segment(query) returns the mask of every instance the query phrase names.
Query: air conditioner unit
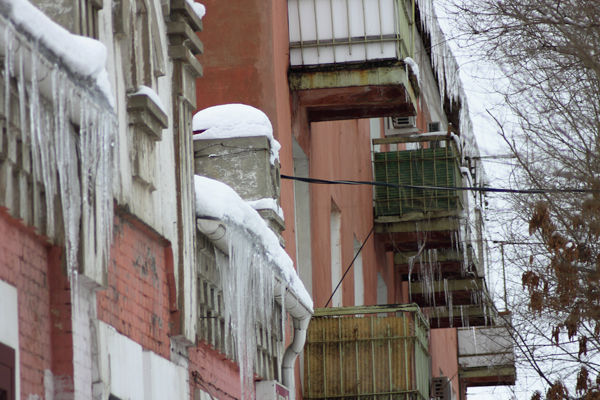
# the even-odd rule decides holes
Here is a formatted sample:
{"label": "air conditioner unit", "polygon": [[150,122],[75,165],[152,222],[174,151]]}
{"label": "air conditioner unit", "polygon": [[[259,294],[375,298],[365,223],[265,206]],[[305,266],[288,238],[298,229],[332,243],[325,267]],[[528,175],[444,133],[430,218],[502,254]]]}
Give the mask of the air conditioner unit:
{"label": "air conditioner unit", "polygon": [[289,391],[287,388],[276,381],[272,380],[273,381],[260,381],[256,382],[256,400],[289,400]]}
{"label": "air conditioner unit", "polygon": [[408,117],[390,117],[393,129],[399,129],[415,127],[416,123],[416,119],[413,115]]}
{"label": "air conditioner unit", "polygon": [[434,377],[432,380],[431,395],[431,399],[442,400],[452,400],[452,383],[447,377],[443,376],[441,377]]}
{"label": "air conditioner unit", "polygon": [[416,117],[412,116],[407,117],[391,117],[385,118],[385,136],[393,136],[405,134],[411,134],[418,133],[418,130],[416,126]]}

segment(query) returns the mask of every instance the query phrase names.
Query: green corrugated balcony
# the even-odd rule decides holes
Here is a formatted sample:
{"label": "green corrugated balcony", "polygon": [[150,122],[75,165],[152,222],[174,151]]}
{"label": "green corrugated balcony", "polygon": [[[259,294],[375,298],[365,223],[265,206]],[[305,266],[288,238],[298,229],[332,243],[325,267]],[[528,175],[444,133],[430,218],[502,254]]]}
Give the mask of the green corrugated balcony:
{"label": "green corrugated balcony", "polygon": [[[374,167],[374,181],[417,187],[462,187],[462,180],[459,165],[458,154],[453,145],[445,147],[414,150],[404,150],[374,153],[373,161]],[[415,188],[402,188],[377,186],[375,190],[375,217],[392,216],[402,217],[408,214],[415,213],[429,214],[436,213],[449,213],[461,210],[460,192],[456,190],[434,190]]]}

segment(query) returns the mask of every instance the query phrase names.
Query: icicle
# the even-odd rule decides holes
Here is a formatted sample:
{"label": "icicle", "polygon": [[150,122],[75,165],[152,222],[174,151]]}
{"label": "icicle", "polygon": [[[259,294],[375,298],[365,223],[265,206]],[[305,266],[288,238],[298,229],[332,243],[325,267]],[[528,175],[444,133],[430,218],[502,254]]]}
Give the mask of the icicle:
{"label": "icicle", "polygon": [[447,302],[448,300],[447,306],[448,304],[448,314],[450,323],[450,327],[453,327],[453,301],[452,294],[450,291],[449,296]]}
{"label": "icicle", "polygon": [[485,302],[483,303],[484,321],[484,326],[487,327],[488,325],[488,317],[487,302]]}
{"label": "icicle", "polygon": [[280,341],[284,343],[285,343],[285,334],[286,330],[285,329],[287,317],[287,313],[285,303],[286,303],[286,299],[287,289],[284,284],[281,284],[281,334]]}
{"label": "icicle", "polygon": [[224,256],[217,256],[217,264],[223,286],[226,325],[225,334],[233,336],[237,352],[237,359],[240,370],[240,383],[242,391],[241,399],[253,398],[253,390],[247,390],[253,386],[254,367],[253,363],[257,356],[257,346],[256,339],[259,334],[269,340],[273,335],[273,327],[280,323],[282,332],[285,332],[286,315],[285,308],[285,287],[282,287],[282,316],[280,321],[274,321],[273,316],[273,296],[274,267],[262,249],[256,245],[257,241],[245,228],[238,226],[230,221],[226,221],[229,246],[229,260]]}
{"label": "icicle", "polygon": [[26,151],[26,146],[28,141],[26,135],[27,128],[26,123],[26,100],[27,98],[25,89],[26,87],[25,82],[25,78],[23,58],[23,52],[19,52],[18,65],[18,72],[19,76],[17,86],[19,97],[19,116],[20,120],[21,142],[23,147],[21,151]]}
{"label": "icicle", "polygon": [[443,281],[446,304],[448,304],[448,292],[449,294],[448,287],[448,283],[447,279],[444,278]]}
{"label": "icicle", "polygon": [[[11,132],[10,125],[11,124],[10,117],[11,98],[10,93],[11,93],[10,86],[12,68],[13,36],[12,31],[10,25],[7,25],[5,29],[5,37],[6,51],[4,57],[4,74],[5,96],[5,111],[4,109],[5,116],[6,132],[9,137],[11,136]],[[0,150],[2,150],[2,143],[0,143]]]}

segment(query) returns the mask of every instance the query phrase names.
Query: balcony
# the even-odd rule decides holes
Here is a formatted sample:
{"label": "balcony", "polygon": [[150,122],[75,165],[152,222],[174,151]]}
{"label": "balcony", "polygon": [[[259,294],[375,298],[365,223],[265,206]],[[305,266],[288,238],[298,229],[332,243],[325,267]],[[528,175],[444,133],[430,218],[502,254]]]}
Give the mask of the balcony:
{"label": "balcony", "polygon": [[389,60],[400,61],[407,57],[412,57],[414,50],[413,37],[415,8],[414,1],[408,0],[288,0],[288,6],[290,41],[290,60],[292,66],[300,66],[351,63],[363,63],[367,61]]}
{"label": "balcony", "polygon": [[394,116],[408,116],[416,114],[416,97],[417,80],[403,60],[414,55],[415,5],[413,0],[288,0],[288,6],[291,68],[289,74],[290,87],[297,97],[298,103],[309,108],[308,118],[312,122],[332,120]]}
{"label": "balcony", "polygon": [[333,399],[346,398],[377,399],[381,398],[398,400],[429,399],[429,359],[427,339],[428,324],[416,305],[401,305],[335,308],[317,309],[310,323],[304,354],[304,399]]}
{"label": "balcony", "polygon": [[[460,229],[460,222],[458,218],[462,209],[462,192],[455,190],[433,190],[419,188],[424,186],[447,187],[462,187],[462,179],[459,161],[459,154],[452,140],[439,140],[431,143],[430,148],[377,152],[373,154],[374,181],[407,187],[393,187],[379,186],[375,189],[374,212],[377,233],[382,234],[382,238],[389,242],[389,250],[404,251],[419,251],[421,243],[427,242],[427,249],[450,249],[456,247],[459,242],[458,233]],[[402,144],[413,141],[424,142],[429,138],[414,134],[408,137],[393,137],[373,140],[373,145],[386,145],[394,143],[400,148]]]}
{"label": "balcony", "polygon": [[442,214],[447,215],[457,213],[462,207],[458,190],[431,190],[415,188],[424,186],[447,187],[453,187],[462,186],[462,182],[457,151],[453,145],[445,147],[414,150],[405,150],[374,153],[374,181],[406,186],[412,186],[412,188],[404,188],[376,186],[375,217],[382,217],[392,216],[402,219],[413,219],[417,216],[430,217]]}
{"label": "balcony", "polygon": [[515,360],[513,346],[514,342],[510,334],[509,328],[505,326],[498,326],[494,327],[458,328],[459,364],[459,376],[462,382],[468,387],[485,386],[514,385],[516,378]]}

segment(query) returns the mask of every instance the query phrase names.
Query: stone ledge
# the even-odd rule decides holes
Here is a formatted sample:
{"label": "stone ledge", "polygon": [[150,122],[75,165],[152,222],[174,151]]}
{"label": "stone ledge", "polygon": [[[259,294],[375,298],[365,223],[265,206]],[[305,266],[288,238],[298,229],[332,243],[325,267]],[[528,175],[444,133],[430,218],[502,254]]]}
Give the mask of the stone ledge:
{"label": "stone ledge", "polygon": [[256,209],[260,216],[264,219],[268,226],[277,236],[281,246],[285,249],[285,241],[280,233],[285,229],[285,223],[283,219],[282,220],[278,213],[271,209]]}
{"label": "stone ledge", "polygon": [[167,34],[171,36],[178,36],[182,39],[182,43],[177,43],[186,45],[194,55],[200,54],[204,54],[204,49],[203,44],[200,40],[195,33],[185,21],[176,21],[167,23]]}
{"label": "stone ledge", "polygon": [[169,46],[169,56],[172,58],[183,62],[191,73],[197,78],[202,77],[203,75],[203,69],[200,63],[192,53],[188,47],[183,45],[177,46]]}
{"label": "stone ledge", "polygon": [[168,128],[168,117],[154,101],[148,96],[144,94],[137,94],[129,96],[128,103],[129,120],[130,125],[135,125],[139,127],[156,141],[160,141],[162,138],[162,130]]}
{"label": "stone ledge", "polygon": [[188,3],[187,0],[171,0],[170,8],[172,20],[178,17],[173,14],[179,14],[190,26],[193,31],[203,31],[203,25],[202,21],[196,14],[192,8]]}

